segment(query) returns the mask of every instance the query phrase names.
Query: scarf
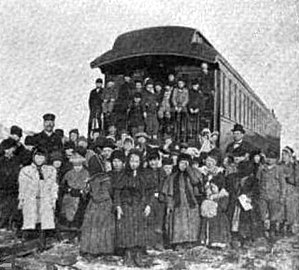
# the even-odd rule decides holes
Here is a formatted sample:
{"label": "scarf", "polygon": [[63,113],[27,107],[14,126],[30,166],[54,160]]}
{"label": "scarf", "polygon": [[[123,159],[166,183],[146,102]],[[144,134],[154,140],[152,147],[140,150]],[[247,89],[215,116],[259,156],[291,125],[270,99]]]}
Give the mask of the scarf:
{"label": "scarf", "polygon": [[196,203],[193,198],[191,188],[188,182],[188,176],[187,172],[179,172],[174,176],[173,183],[173,189],[174,207],[176,208],[180,207],[181,203],[180,190],[180,185],[179,181],[182,176],[184,180],[184,182],[185,192],[189,207],[191,208],[195,208],[196,207]]}

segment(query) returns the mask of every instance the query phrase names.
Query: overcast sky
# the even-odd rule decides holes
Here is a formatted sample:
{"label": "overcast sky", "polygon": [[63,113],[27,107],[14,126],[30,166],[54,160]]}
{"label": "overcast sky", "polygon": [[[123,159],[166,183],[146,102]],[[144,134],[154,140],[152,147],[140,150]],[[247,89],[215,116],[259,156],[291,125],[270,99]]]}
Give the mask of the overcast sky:
{"label": "overcast sky", "polygon": [[89,65],[92,60],[112,47],[114,40],[119,34],[139,28],[162,25],[179,25],[197,28],[234,67],[244,78],[270,109],[274,108],[279,119],[283,126],[283,142],[295,146],[297,137],[297,148],[299,148],[299,33],[299,2],[294,0],[215,0],[205,1],[201,0],[167,1],[159,0],[153,1],[131,0],[124,1],[64,0],[0,0],[0,73],[0,122],[7,126],[17,124],[28,130],[39,131],[42,127],[42,115],[48,111],[57,114],[57,128],[63,128],[67,131],[77,126],[85,135],[87,129],[88,109],[87,102],[90,91],[94,85],[94,80],[99,74],[98,70],[91,70]]}

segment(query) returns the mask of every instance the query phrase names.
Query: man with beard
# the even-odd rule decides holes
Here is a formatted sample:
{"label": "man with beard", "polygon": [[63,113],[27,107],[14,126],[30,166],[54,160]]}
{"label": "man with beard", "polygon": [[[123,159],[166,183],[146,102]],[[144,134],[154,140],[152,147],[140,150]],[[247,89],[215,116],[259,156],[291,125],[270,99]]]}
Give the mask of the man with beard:
{"label": "man with beard", "polygon": [[55,120],[55,115],[50,113],[48,113],[43,116],[44,122],[44,130],[41,132],[35,135],[35,140],[37,148],[38,147],[46,149],[48,153],[49,156],[53,151],[62,150],[63,147],[61,138],[54,132]]}

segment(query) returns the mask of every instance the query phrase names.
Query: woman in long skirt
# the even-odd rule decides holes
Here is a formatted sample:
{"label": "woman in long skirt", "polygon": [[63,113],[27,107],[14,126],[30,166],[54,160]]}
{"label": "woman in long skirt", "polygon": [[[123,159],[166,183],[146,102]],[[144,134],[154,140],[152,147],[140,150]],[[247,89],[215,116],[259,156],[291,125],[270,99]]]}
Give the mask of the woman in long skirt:
{"label": "woman in long skirt", "polygon": [[148,186],[148,181],[142,169],[140,151],[132,150],[128,157],[128,162],[123,175],[119,178],[118,183],[114,185],[115,191],[114,195],[117,215],[116,238],[116,247],[125,250],[125,258],[124,263],[129,266],[143,266],[141,258],[141,251],[151,244],[150,234],[151,230],[149,225],[148,218],[151,212],[151,207],[150,205],[154,197],[154,192],[147,188]]}
{"label": "woman in long skirt", "polygon": [[170,244],[172,244],[174,248],[179,250],[186,246],[191,246],[199,240],[199,235],[200,219],[197,201],[194,195],[193,186],[197,184],[200,179],[196,177],[192,169],[189,165],[190,160],[190,156],[186,154],[180,154],[178,161],[178,171],[172,174],[169,179],[165,184],[163,188],[163,192],[167,197],[167,213],[171,218],[169,226],[170,226]]}
{"label": "woman in long skirt", "polygon": [[218,248],[222,248],[226,247],[229,243],[230,239],[230,231],[229,222],[226,212],[229,199],[229,195],[225,188],[225,179],[223,173],[223,169],[217,166],[220,162],[220,154],[213,150],[208,154],[206,161],[206,165],[201,168],[203,174],[204,186],[205,199],[201,206],[201,213],[202,217],[201,224],[201,233],[200,237],[201,243],[210,247]]}
{"label": "woman in long skirt", "polygon": [[80,250],[83,255],[88,255],[94,257],[101,255],[113,254],[114,250],[115,224],[115,218],[113,212],[113,204],[111,196],[111,178],[107,173],[99,171],[96,165],[93,169],[92,165],[89,169],[91,176],[89,181],[90,187],[90,200],[85,213],[83,224],[81,230],[81,237]]}

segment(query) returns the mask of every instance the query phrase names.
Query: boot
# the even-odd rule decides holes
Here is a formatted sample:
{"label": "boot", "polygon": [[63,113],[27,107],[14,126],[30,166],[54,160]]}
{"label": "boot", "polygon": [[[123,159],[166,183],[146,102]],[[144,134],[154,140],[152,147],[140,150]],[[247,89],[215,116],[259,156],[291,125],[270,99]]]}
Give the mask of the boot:
{"label": "boot", "polygon": [[137,250],[134,250],[133,258],[135,265],[136,266],[140,268],[143,268],[144,267],[144,263],[142,262],[141,253],[140,249],[135,249]]}
{"label": "boot", "polygon": [[125,265],[129,267],[133,267],[134,266],[134,262],[132,256],[132,251],[130,249],[126,249],[125,251],[124,264]]}
{"label": "boot", "polygon": [[270,223],[269,236],[269,240],[274,242],[276,238],[275,236],[277,235],[275,234],[276,228],[276,224],[272,222]]}

